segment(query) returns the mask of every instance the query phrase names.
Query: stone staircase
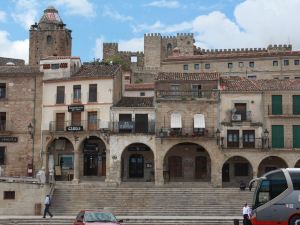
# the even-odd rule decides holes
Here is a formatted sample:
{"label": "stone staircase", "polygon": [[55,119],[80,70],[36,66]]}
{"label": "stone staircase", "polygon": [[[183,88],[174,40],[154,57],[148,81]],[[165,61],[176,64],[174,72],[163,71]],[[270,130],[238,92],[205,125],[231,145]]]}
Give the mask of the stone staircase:
{"label": "stone staircase", "polygon": [[82,209],[106,209],[111,211],[118,216],[217,216],[240,216],[242,207],[245,202],[251,202],[252,192],[246,191],[241,191],[237,188],[223,188],[201,187],[113,187],[109,187],[86,184],[72,185],[57,185],[53,197],[52,212],[56,215],[76,215]]}

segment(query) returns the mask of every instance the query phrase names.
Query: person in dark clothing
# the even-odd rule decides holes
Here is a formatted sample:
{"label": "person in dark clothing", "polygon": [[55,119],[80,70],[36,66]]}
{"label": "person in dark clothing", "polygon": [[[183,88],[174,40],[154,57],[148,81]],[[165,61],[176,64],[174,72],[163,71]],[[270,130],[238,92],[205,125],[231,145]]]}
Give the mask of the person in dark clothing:
{"label": "person in dark clothing", "polygon": [[53,215],[50,211],[49,208],[51,204],[50,197],[50,195],[47,195],[44,202],[45,207],[44,212],[43,218],[47,218],[46,217],[47,212],[49,214],[52,219]]}

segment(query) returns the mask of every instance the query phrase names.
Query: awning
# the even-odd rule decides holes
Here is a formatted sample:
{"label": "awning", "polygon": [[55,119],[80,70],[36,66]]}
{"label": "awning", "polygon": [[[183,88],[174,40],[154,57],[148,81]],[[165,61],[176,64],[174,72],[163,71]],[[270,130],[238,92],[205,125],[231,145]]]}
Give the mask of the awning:
{"label": "awning", "polygon": [[194,117],[194,128],[205,128],[205,119],[203,114],[195,114]]}
{"label": "awning", "polygon": [[171,128],[182,128],[181,114],[177,113],[172,113],[171,116]]}

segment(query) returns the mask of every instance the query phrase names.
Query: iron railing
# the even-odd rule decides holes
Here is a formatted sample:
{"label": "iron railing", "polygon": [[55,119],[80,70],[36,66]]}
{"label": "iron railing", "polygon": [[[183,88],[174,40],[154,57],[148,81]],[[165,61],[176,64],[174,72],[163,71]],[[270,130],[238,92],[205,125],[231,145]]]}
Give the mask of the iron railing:
{"label": "iron railing", "polygon": [[231,112],[230,117],[230,121],[233,122],[242,122],[246,121],[247,122],[251,122],[252,120],[252,111],[246,111],[244,112],[234,112],[236,113]]}
{"label": "iron railing", "polygon": [[156,90],[156,96],[157,98],[176,99],[186,100],[201,99],[201,98],[208,99],[218,99],[219,93],[220,92],[212,90],[206,91],[201,90],[197,91],[186,91],[168,90]]}
{"label": "iron railing", "polygon": [[151,120],[152,121],[148,121],[148,123],[143,122],[131,121],[117,121],[111,122],[112,124],[111,129],[112,127],[111,132],[116,133],[141,133],[154,134],[155,132],[155,121]]}
{"label": "iron railing", "polygon": [[175,138],[192,137],[194,138],[199,137],[203,137],[212,138],[216,137],[215,130],[216,129],[212,127],[202,128],[185,127],[181,128],[168,128],[164,127],[156,131],[156,136],[162,138]]}
{"label": "iron railing", "polygon": [[237,140],[229,142],[226,136],[220,138],[220,142],[219,143],[222,148],[227,149],[269,149],[271,146],[269,142],[269,138],[262,138],[264,137],[258,138],[254,138],[246,140],[244,138],[240,138]]}
{"label": "iron railing", "polygon": [[60,131],[67,131],[67,128],[70,127],[81,127],[78,129],[82,129],[84,131],[89,131],[104,130],[108,130],[109,128],[109,122],[98,119],[94,120],[90,120],[72,121],[51,121],[49,125],[49,130],[53,132]]}

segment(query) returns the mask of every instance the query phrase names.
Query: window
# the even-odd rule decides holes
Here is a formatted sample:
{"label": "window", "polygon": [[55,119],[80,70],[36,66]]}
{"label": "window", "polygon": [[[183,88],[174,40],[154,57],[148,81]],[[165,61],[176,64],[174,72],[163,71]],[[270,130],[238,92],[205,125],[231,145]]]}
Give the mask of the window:
{"label": "window", "polygon": [[65,113],[56,113],[56,125],[55,123],[56,127],[56,131],[64,131],[65,127]]}
{"label": "window", "polygon": [[43,69],[50,69],[50,64],[43,64]]}
{"label": "window", "polygon": [[58,63],[56,64],[51,64],[51,69],[59,69],[59,64]]}
{"label": "window", "polygon": [[239,62],[239,66],[240,68],[244,67],[244,62]]}
{"label": "window", "polygon": [[300,64],[299,60],[294,60],[294,65],[299,65]]}
{"label": "window", "polygon": [[145,92],[140,92],[140,94],[141,98],[143,96],[145,96]]}
{"label": "window", "polygon": [[293,95],[293,114],[296,115],[300,115],[300,95]]}
{"label": "window", "polygon": [[288,66],[289,64],[289,60],[285,59],[284,62],[284,66]]}
{"label": "window", "polygon": [[6,112],[0,112],[0,131],[5,131],[6,129]]}
{"label": "window", "polygon": [[273,61],[273,66],[278,66],[278,61]]}
{"label": "window", "polygon": [[0,147],[0,165],[5,165],[5,147],[1,146]]}
{"label": "window", "polygon": [[227,130],[227,147],[229,147],[238,148],[239,146],[239,130]]}
{"label": "window", "polygon": [[97,102],[97,84],[90,84],[89,87],[89,102]]}
{"label": "window", "polygon": [[233,68],[233,63],[228,63],[228,67],[229,69]]}
{"label": "window", "polygon": [[68,68],[68,63],[60,63],[60,68]]}
{"label": "window", "polygon": [[174,96],[178,96],[179,94],[179,89],[180,85],[174,84],[175,85],[171,85],[171,95]]}
{"label": "window", "polygon": [[169,43],[167,45],[167,53],[168,55],[172,53],[172,45],[173,44]]}
{"label": "window", "polygon": [[272,147],[275,148],[283,148],[284,146],[284,126],[282,125],[272,125]]}
{"label": "window", "polygon": [[71,115],[71,126],[82,126],[81,121],[81,112],[72,112]]}
{"label": "window", "polygon": [[280,95],[272,95],[272,115],[282,115],[282,96]]}
{"label": "window", "polygon": [[298,172],[290,171],[289,172],[289,173],[291,177],[294,188],[294,190],[300,190],[300,174]]}
{"label": "window", "polygon": [[254,62],[249,62],[249,67],[254,68],[255,65]]}
{"label": "window", "polygon": [[131,133],[133,131],[134,127],[134,122],[132,122],[132,114],[119,114],[119,122],[118,126],[120,134],[121,133]]}
{"label": "window", "polygon": [[234,166],[234,175],[237,176],[248,176],[248,163],[235,163]]}
{"label": "window", "polygon": [[3,192],[4,194],[3,198],[4,200],[15,199],[15,191],[5,191]]}
{"label": "window", "polygon": [[210,64],[205,64],[205,69],[210,69]]}
{"label": "window", "polygon": [[192,96],[195,97],[202,97],[201,86],[202,85],[194,84],[196,85],[192,85]]}
{"label": "window", "polygon": [[73,155],[63,154],[61,155],[59,155],[59,162],[62,170],[69,170],[73,169]]}
{"label": "window", "polygon": [[0,83],[0,99],[5,99],[6,97],[6,83]]}
{"label": "window", "polygon": [[249,74],[248,79],[255,80],[256,80],[257,76],[255,75],[250,75]]}
{"label": "window", "polygon": [[74,85],[73,88],[73,102],[81,102],[81,85]]}
{"label": "window", "polygon": [[56,104],[64,104],[65,102],[65,87],[63,86],[57,86],[56,102]]}
{"label": "window", "polygon": [[48,35],[47,38],[47,44],[52,44],[53,40],[52,36]]}
{"label": "window", "polygon": [[95,111],[91,112],[88,112],[88,130],[97,130],[97,112]]}
{"label": "window", "polygon": [[254,148],[255,146],[255,131],[253,130],[243,130],[243,147],[246,148]]}
{"label": "window", "polygon": [[234,106],[236,110],[234,114],[237,115],[241,115],[241,121],[246,121],[247,119],[247,104],[245,103],[235,103]]}
{"label": "window", "polygon": [[288,80],[290,78],[288,77],[284,77],[284,79]]}
{"label": "window", "polygon": [[188,65],[186,64],[184,65],[183,66],[183,70],[188,70]]}
{"label": "window", "polygon": [[194,64],[194,70],[199,70],[200,68],[199,64]]}
{"label": "window", "polygon": [[300,125],[293,125],[293,148],[300,148]]}

